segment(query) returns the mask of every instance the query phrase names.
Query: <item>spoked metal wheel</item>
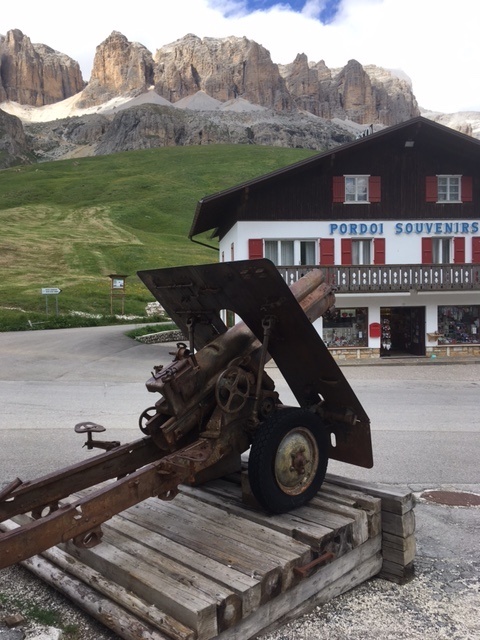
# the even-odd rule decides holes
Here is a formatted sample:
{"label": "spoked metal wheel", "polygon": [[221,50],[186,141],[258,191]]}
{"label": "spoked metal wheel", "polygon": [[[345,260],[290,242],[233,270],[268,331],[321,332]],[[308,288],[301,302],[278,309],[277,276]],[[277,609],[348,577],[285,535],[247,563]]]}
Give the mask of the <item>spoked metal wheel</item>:
{"label": "spoked metal wheel", "polygon": [[293,408],[278,411],[268,418],[261,427],[251,447],[248,470],[252,493],[264,509],[272,513],[282,513],[305,504],[317,493],[325,477],[328,461],[329,437],[320,417],[307,410]]}

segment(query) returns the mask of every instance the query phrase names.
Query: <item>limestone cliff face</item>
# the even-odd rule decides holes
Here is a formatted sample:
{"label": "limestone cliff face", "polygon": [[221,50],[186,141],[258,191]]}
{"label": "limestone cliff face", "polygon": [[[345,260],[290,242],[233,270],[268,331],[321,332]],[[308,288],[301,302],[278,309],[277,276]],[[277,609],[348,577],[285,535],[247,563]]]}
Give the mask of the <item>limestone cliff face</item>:
{"label": "limestone cliff face", "polygon": [[6,36],[0,36],[0,98],[2,102],[8,100],[31,106],[42,106],[55,103],[71,96],[81,91],[85,85],[78,63],[64,54],[58,52],[42,44],[32,44],[29,38],[16,28],[8,32]]}
{"label": "limestone cliff face", "polygon": [[370,80],[375,99],[375,108],[376,120],[373,122],[380,122],[388,126],[396,124],[407,120],[420,114],[420,110],[417,102],[410,85],[406,80],[400,78],[391,72],[374,65],[367,65],[364,68]]}
{"label": "limestone cliff face", "polygon": [[338,104],[343,112],[347,113],[349,118],[361,124],[365,124],[371,122],[377,122],[375,110],[375,98],[370,79],[363,68],[361,64],[354,60],[350,60],[344,68],[333,79],[333,88],[335,93],[338,98]]}
{"label": "limestone cliff face", "polygon": [[201,39],[195,35],[189,34],[183,38],[161,48],[155,53],[155,91],[173,103],[200,90],[223,102],[231,99],[242,98],[256,104],[279,110],[290,110],[293,104],[277,65],[272,62],[269,52],[262,46],[246,38],[229,37],[221,39],[211,38]]}
{"label": "limestone cliff face", "polygon": [[6,113],[0,109],[0,169],[6,168],[20,164],[28,164],[30,161],[28,157],[29,149],[22,124],[19,118]]}
{"label": "limestone cliff face", "polygon": [[97,47],[90,82],[83,92],[79,107],[87,107],[100,104],[119,95],[135,95],[146,91],[153,83],[153,61],[152,54],[141,44],[128,41],[126,37],[115,30],[110,36]]}
{"label": "limestone cliff face", "polygon": [[364,67],[353,59],[342,69],[330,70],[323,61],[310,63],[305,54],[299,54],[290,65],[277,65],[263,46],[246,38],[201,38],[190,34],[157,50],[154,57],[142,44],[129,41],[123,34],[114,31],[97,48],[90,82],[85,89],[77,62],[43,45],[35,45],[17,29],[0,38],[0,101],[11,100],[27,105],[40,106],[56,102],[82,91],[77,107],[82,108],[100,105],[117,96],[137,96],[153,85],[156,93],[173,104],[200,91],[221,102],[239,98],[278,112],[307,112],[325,119],[337,118],[350,119],[360,124],[377,124],[392,125],[418,115],[419,110],[410,85],[386,70],[373,66]]}
{"label": "limestone cliff face", "polygon": [[279,67],[297,108],[308,111],[324,118],[347,118],[361,124],[380,123],[390,126],[421,114],[409,83],[398,78],[388,71],[374,66],[363,67],[358,61],[350,60],[345,67],[337,70],[329,70],[323,61],[313,64],[309,62],[304,54],[299,54],[293,63]]}
{"label": "limestone cliff face", "polygon": [[298,109],[306,111],[318,116],[322,116],[324,101],[328,99],[321,82],[321,74],[319,69],[310,66],[306,55],[302,53],[297,55],[296,59],[290,65],[283,65],[279,67],[281,73],[285,80],[286,86],[293,99],[295,105]]}
{"label": "limestone cliff face", "polygon": [[[14,101],[24,105],[45,106],[79,93],[75,105],[79,109],[103,104],[116,97],[132,98],[132,106],[123,108],[124,100],[101,111],[103,115],[72,117],[45,123],[24,122],[26,136],[18,119],[10,120],[3,115],[0,121],[6,132],[0,132],[0,160],[8,163],[29,162],[31,157],[41,161],[80,155],[102,154],[158,146],[232,142],[325,149],[353,138],[356,134],[350,125],[338,126],[332,119],[351,120],[361,125],[393,125],[420,114],[410,83],[383,69],[350,60],[343,69],[329,69],[323,60],[313,63],[300,53],[290,65],[276,65],[263,46],[246,38],[200,38],[191,34],[157,50],[154,56],[142,45],[115,31],[97,47],[90,83],[85,88],[78,64],[66,56],[44,45],[34,44],[17,29],[0,37],[0,101]],[[139,106],[147,94],[152,105]],[[23,151],[25,143],[30,146],[31,156]],[[164,99],[166,106],[153,106]]]}

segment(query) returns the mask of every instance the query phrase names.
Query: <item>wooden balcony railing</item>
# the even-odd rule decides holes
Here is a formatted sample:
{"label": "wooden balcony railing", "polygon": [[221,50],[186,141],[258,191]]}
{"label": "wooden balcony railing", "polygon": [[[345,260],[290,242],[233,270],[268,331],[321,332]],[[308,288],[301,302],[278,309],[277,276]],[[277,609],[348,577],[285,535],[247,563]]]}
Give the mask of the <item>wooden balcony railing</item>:
{"label": "wooden balcony railing", "polygon": [[308,271],[314,268],[321,268],[324,272],[328,283],[334,285],[339,293],[366,292],[407,292],[412,290],[423,291],[437,291],[480,290],[480,264],[445,264],[425,265],[414,264],[410,265],[367,265],[345,266],[283,266],[277,267],[289,286]]}

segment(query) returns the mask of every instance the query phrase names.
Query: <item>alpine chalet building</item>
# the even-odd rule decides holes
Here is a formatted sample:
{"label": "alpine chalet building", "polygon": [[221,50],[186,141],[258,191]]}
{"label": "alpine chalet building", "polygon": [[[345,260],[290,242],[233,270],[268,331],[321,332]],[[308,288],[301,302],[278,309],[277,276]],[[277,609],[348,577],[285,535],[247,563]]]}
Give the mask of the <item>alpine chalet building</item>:
{"label": "alpine chalet building", "polygon": [[480,141],[422,117],[417,117],[203,199],[198,203],[190,234],[191,239],[206,232],[219,239],[219,261],[266,257],[273,261],[289,284],[311,268],[321,266],[328,281],[336,286],[336,307],[315,324],[335,358],[373,358],[409,355],[449,357],[480,354]]}

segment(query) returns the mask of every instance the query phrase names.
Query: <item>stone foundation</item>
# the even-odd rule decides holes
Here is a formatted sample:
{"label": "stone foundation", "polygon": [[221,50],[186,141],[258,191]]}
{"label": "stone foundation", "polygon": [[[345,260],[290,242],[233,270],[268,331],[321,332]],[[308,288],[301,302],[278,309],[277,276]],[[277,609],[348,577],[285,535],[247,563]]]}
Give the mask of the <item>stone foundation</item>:
{"label": "stone foundation", "polygon": [[426,348],[426,352],[427,356],[434,355],[438,357],[459,358],[465,357],[480,356],[480,344],[457,344],[455,345],[442,345]]}

